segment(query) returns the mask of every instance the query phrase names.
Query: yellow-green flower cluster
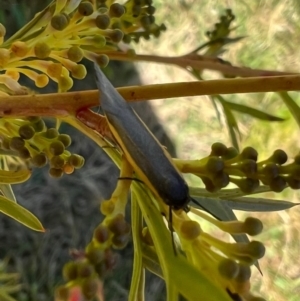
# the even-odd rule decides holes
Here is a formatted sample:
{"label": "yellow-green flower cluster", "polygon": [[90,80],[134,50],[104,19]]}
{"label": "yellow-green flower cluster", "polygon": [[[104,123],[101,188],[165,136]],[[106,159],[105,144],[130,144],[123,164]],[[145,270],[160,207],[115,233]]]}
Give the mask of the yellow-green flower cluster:
{"label": "yellow-green flower cluster", "polygon": [[201,178],[206,188],[209,192],[215,192],[226,187],[230,182],[239,187],[242,192],[246,194],[254,193],[261,184],[268,186],[271,191],[280,192],[285,188],[289,187],[293,189],[300,189],[300,155],[296,156],[293,162],[285,165],[288,159],[287,155],[284,151],[279,149],[275,151],[268,159],[258,162],[258,153],[253,147],[247,147],[240,153],[233,147],[228,148],[224,145],[220,143],[214,143],[211,148],[211,152],[209,156],[200,160],[191,160],[187,161],[181,160],[176,160],[176,164],[181,171],[185,173],[191,173]]}
{"label": "yellow-green flower cluster", "polygon": [[82,167],[84,163],[84,159],[79,155],[70,153],[67,149],[71,143],[71,137],[65,134],[61,134],[54,128],[47,128],[43,120],[38,117],[31,117],[24,119],[12,119],[0,118],[0,152],[7,158],[17,158],[27,164],[29,168],[36,167],[44,167],[48,162],[50,167],[49,174],[53,177],[58,178],[65,174],[70,174],[74,172],[74,169],[78,169]]}
{"label": "yellow-green flower cluster", "polygon": [[173,213],[173,226],[179,238],[181,244],[181,248],[190,263],[200,270],[205,271],[205,275],[209,275],[209,279],[222,289],[228,293],[233,300],[256,300],[250,291],[251,266],[257,263],[257,260],[263,257],[265,253],[265,247],[261,242],[257,241],[231,243],[222,241],[203,231],[200,225],[202,220],[206,220],[216,226],[221,230],[232,235],[241,234],[246,234],[253,236],[261,233],[263,226],[260,220],[252,217],[247,218],[244,222],[238,221],[234,221],[226,222],[217,220],[211,217],[199,210],[192,208],[188,214],[183,211]]}
{"label": "yellow-green flower cluster", "polygon": [[52,2],[46,9],[36,15],[34,19],[27,24],[18,32],[6,41],[4,41],[5,28],[1,23],[0,28],[0,71],[6,72],[0,75],[0,82],[3,86],[1,94],[16,94],[27,93],[18,83],[20,73],[32,79],[37,87],[41,88],[47,85],[50,79],[58,83],[59,92],[69,91],[73,84],[72,78],[83,79],[86,75],[86,67],[80,63],[83,58],[93,61],[104,68],[108,63],[110,53],[120,51],[120,45],[122,41],[129,43],[132,37],[137,42],[141,36],[148,38],[151,34],[158,36],[160,31],[165,28],[155,24],[155,19],[153,15],[155,10],[150,1],[142,0],[129,0],[123,5],[110,0],[104,1],[58,0]]}
{"label": "yellow-green flower cluster", "polygon": [[116,265],[118,256],[112,249],[123,249],[127,244],[131,237],[131,226],[125,219],[125,207],[127,203],[130,181],[126,180],[120,180],[110,200],[105,201],[101,203],[101,212],[105,217],[103,221],[95,228],[92,240],[88,245],[80,257],[77,257],[76,260],[68,263],[64,266],[63,273],[64,278],[67,283],[57,289],[56,294],[60,300],[68,300],[69,292],[75,287],[79,287],[83,296],[88,300],[94,297],[97,292],[97,279],[103,279],[107,273],[111,271]]}
{"label": "yellow-green flower cluster", "polygon": [[216,23],[215,26],[214,30],[210,31],[207,31],[206,34],[210,41],[212,41],[223,38],[227,37],[232,29],[230,29],[230,26],[235,17],[232,12],[231,9],[227,9],[225,14],[220,17],[220,22]]}

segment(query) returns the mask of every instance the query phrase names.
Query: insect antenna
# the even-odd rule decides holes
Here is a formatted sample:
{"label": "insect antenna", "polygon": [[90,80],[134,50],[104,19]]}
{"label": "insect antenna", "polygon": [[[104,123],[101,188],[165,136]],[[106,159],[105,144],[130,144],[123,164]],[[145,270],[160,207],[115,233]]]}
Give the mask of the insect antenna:
{"label": "insect antenna", "polygon": [[206,208],[202,205],[195,199],[192,197],[190,197],[191,202],[195,204],[201,208],[202,208],[202,210],[208,213],[218,220],[220,220],[220,218],[211,211]]}
{"label": "insect antenna", "polygon": [[118,177],[118,180],[130,180],[138,182],[143,184],[145,183],[141,180],[137,178],[129,177]]}

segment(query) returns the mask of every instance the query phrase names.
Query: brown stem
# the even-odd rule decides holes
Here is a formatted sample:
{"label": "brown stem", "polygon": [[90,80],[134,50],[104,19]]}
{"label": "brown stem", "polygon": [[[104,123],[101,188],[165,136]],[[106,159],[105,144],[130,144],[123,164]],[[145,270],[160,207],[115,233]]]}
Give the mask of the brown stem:
{"label": "brown stem", "polygon": [[217,71],[227,75],[243,77],[273,76],[288,75],[295,75],[299,73],[277,71],[258,69],[253,69],[246,67],[239,67],[227,64],[226,64],[219,58],[203,56],[204,55],[191,54],[175,57],[170,57],[150,55],[142,55],[138,54],[131,56],[126,53],[118,52],[111,52],[107,53],[111,60],[130,61],[143,61],[160,63],[176,65],[185,69],[189,67],[193,67],[194,69],[201,70],[207,69]]}
{"label": "brown stem", "polygon": [[[203,81],[187,82],[127,87],[118,89],[119,93],[129,102],[153,99],[206,95],[245,93],[266,92],[293,91],[300,91],[300,75],[289,76],[279,76],[215,80]],[[71,115],[75,116],[77,111],[100,105],[98,90],[90,90],[77,92],[16,96],[0,97],[0,116],[10,117],[21,116],[34,116],[65,117]]]}

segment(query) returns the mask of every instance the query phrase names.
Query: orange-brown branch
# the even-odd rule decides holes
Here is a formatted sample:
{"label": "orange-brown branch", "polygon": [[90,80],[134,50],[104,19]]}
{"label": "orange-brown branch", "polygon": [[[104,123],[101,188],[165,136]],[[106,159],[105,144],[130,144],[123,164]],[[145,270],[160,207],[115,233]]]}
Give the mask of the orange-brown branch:
{"label": "orange-brown branch", "polygon": [[[290,75],[288,76],[256,77],[252,78],[223,79],[219,80],[200,81],[162,84],[142,86],[136,86],[121,88],[117,89],[123,97],[128,101],[137,101],[153,99],[182,97],[191,96],[242,93],[269,92],[290,91],[300,91],[300,75]],[[15,96],[0,97],[0,116],[10,117],[25,116],[36,116],[65,117],[71,115],[76,115],[76,112],[88,108],[100,105],[98,90],[84,91],[76,92]]]}

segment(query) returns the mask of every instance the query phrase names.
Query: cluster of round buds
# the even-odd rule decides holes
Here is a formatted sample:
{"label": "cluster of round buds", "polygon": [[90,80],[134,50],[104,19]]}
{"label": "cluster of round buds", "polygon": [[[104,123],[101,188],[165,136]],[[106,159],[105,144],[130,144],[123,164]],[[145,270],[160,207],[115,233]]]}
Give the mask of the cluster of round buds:
{"label": "cluster of round buds", "polygon": [[[103,221],[94,229],[93,238],[79,257],[77,256],[76,261],[66,264],[64,271],[64,278],[68,282],[57,290],[57,294],[69,296],[70,290],[75,287],[79,287],[83,296],[88,300],[94,297],[97,293],[96,279],[102,279],[115,267],[118,258],[117,254],[114,250],[124,249],[130,239],[131,233],[131,227],[124,217],[125,208],[128,196],[129,182],[120,180],[110,200],[102,201],[100,210],[105,217]],[[91,286],[86,284],[91,282]],[[66,299],[60,297],[63,301]]]}
{"label": "cluster of round buds", "polygon": [[293,162],[285,165],[288,159],[287,153],[280,149],[275,150],[268,159],[258,162],[258,153],[253,147],[246,147],[239,153],[235,148],[231,147],[227,148],[223,143],[214,143],[211,148],[211,152],[209,156],[201,160],[187,161],[177,161],[182,172],[187,172],[192,173],[200,177],[205,185],[206,189],[210,192],[215,192],[225,187],[230,183],[237,185],[243,193],[247,194],[255,192],[258,187],[262,184],[268,186],[273,191],[280,192],[287,187],[294,189],[300,189],[300,155],[296,156]]}
{"label": "cluster of round buds", "polygon": [[219,39],[224,38],[228,36],[231,30],[230,27],[231,23],[235,18],[234,14],[232,14],[232,10],[231,9],[227,9],[225,13],[225,14],[220,17],[220,22],[216,23],[215,26],[214,30],[210,31],[207,31],[206,34],[210,41],[213,41]]}
{"label": "cluster of round buds", "polygon": [[148,38],[151,34],[157,36],[166,27],[156,25],[154,15],[155,10],[150,0],[129,0],[123,5],[109,0],[93,1],[81,0],[74,1],[56,0],[43,11],[36,15],[34,19],[11,38],[3,42],[6,28],[0,23],[0,41],[2,45],[0,51],[0,69],[6,72],[0,76],[0,82],[4,84],[6,88],[2,93],[11,94],[25,93],[18,81],[21,73],[33,80],[36,86],[42,88],[48,84],[49,78],[58,83],[60,93],[69,90],[73,84],[72,78],[83,79],[86,75],[86,67],[80,63],[83,58],[93,61],[103,68],[109,63],[108,54],[119,51],[119,43],[123,41],[129,43],[131,39],[138,41],[141,36]]}
{"label": "cluster of round buds", "polygon": [[95,228],[92,241],[87,246],[84,252],[75,261],[69,262],[64,266],[63,273],[64,279],[67,283],[57,289],[56,293],[60,301],[69,300],[70,290],[74,287],[79,287],[82,295],[88,300],[89,300],[95,297],[98,291],[99,279],[103,279],[117,264],[118,256],[112,249],[123,249],[127,244],[130,237],[130,225],[125,220],[123,214],[118,214],[113,218],[105,220]]}
{"label": "cluster of round buds", "polygon": [[50,176],[57,178],[61,177],[64,174],[70,174],[74,172],[74,170],[82,167],[84,163],[84,158],[79,155],[70,153],[67,149],[71,143],[71,137],[65,134],[61,134],[54,128],[47,128],[43,120],[39,117],[29,117],[25,119],[8,119],[4,118],[0,119],[1,137],[0,149],[7,155],[22,159],[31,167],[42,167],[49,163],[50,168],[49,171]]}
{"label": "cluster of round buds", "polygon": [[[72,261],[65,264],[63,268],[63,275],[64,279],[67,283],[66,285],[62,285],[57,288],[55,293],[56,295],[56,299],[62,301],[66,301],[70,300],[72,289],[75,287],[80,288],[80,293],[85,300],[92,300],[96,296],[99,291],[100,282],[96,272],[94,266],[87,261],[82,258],[78,258],[76,261]],[[80,296],[80,300],[82,299]]]}
{"label": "cluster of round buds", "polygon": [[[198,268],[207,272],[216,283],[225,289],[234,300],[255,300],[250,291],[250,286],[251,266],[257,263],[257,260],[261,259],[265,253],[265,246],[260,242],[255,240],[248,242],[240,242],[230,243],[222,241],[210,235],[202,230],[198,221],[192,220],[186,216],[177,220],[175,216],[174,226],[182,245],[183,251],[185,251],[189,260]],[[192,208],[191,212],[208,221],[223,231],[232,235],[245,234],[252,236],[258,235],[262,232],[263,226],[260,220],[249,216],[245,221],[223,221],[217,220],[199,210]],[[235,295],[236,299],[233,298]]]}

